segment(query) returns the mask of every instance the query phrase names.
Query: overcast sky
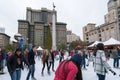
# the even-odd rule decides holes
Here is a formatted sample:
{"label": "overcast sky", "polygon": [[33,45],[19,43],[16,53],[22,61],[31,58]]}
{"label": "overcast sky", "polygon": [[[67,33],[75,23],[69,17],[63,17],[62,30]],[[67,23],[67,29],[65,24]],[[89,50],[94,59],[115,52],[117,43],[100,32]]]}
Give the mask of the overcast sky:
{"label": "overcast sky", "polygon": [[96,25],[99,25],[104,23],[104,15],[107,14],[107,2],[110,0],[0,0],[0,27],[4,27],[5,29],[5,33],[7,34],[13,38],[13,35],[17,33],[18,31],[18,24],[17,20],[20,19],[26,19],[26,7],[30,7],[34,9],[41,9],[41,7],[45,7],[52,10],[52,7],[53,1],[56,6],[57,16],[57,20],[58,22],[62,22],[67,23],[67,29],[72,30],[72,32],[76,34],[82,38],[82,27],[88,24],[89,23],[96,23]]}

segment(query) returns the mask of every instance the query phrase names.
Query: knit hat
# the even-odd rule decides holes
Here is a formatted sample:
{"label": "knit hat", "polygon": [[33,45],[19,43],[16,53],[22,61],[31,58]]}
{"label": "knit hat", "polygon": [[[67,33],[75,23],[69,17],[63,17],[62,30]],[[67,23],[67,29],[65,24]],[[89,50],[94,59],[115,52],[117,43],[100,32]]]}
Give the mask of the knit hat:
{"label": "knit hat", "polygon": [[75,61],[78,65],[81,65],[82,61],[82,57],[78,54],[76,54],[72,56],[71,59],[71,60]]}
{"label": "knit hat", "polygon": [[15,52],[15,53],[22,50],[20,48],[19,49],[18,47]]}
{"label": "knit hat", "polygon": [[97,46],[97,50],[104,50],[104,44],[102,43],[98,43]]}

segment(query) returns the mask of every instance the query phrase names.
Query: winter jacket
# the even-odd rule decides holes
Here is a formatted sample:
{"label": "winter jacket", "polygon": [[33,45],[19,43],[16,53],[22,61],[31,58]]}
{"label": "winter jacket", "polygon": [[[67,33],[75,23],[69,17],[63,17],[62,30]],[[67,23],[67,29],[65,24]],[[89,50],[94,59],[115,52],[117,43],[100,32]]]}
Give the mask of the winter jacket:
{"label": "winter jacket", "polygon": [[42,57],[42,62],[45,62],[49,60],[49,53],[47,56],[46,53],[44,53]]}
{"label": "winter jacket", "polygon": [[111,69],[111,68],[107,62],[106,61],[105,52],[102,50],[97,50],[94,62],[94,71],[98,74],[105,75],[107,71]]}
{"label": "winter jacket", "polygon": [[74,62],[65,60],[66,61],[61,62],[59,66],[58,67],[58,68],[55,73],[55,77],[54,80],[74,80],[78,71],[78,69]]}
{"label": "winter jacket", "polygon": [[[7,61],[7,67],[9,72],[13,72],[14,71],[18,68],[24,69],[23,68],[23,60],[26,64],[26,62],[23,56],[24,55],[18,56],[16,55],[18,54],[14,54],[8,58]],[[20,64],[18,64],[18,59],[20,62]]]}
{"label": "winter jacket", "polygon": [[54,54],[55,53],[51,52],[49,54],[49,60],[50,62],[54,62]]}
{"label": "winter jacket", "polygon": [[35,58],[34,60],[35,56],[34,58],[35,54],[33,50],[31,50],[28,54],[28,64],[31,65],[35,64]]}
{"label": "winter jacket", "polygon": [[70,56],[73,56],[74,54],[74,52],[72,50],[70,53]]}
{"label": "winter jacket", "polygon": [[4,60],[5,58],[4,59],[4,54],[1,50],[0,53],[0,60]]}
{"label": "winter jacket", "polygon": [[112,50],[112,57],[114,58],[118,58],[118,51],[116,50]]}
{"label": "winter jacket", "polygon": [[118,56],[120,59],[120,49],[118,49]]}

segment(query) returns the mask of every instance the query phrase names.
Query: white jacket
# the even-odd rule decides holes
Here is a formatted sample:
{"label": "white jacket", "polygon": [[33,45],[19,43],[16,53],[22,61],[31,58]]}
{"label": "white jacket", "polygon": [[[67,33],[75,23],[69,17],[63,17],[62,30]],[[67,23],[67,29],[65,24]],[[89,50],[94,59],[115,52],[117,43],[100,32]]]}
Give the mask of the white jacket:
{"label": "white jacket", "polygon": [[111,69],[111,68],[107,62],[106,61],[105,52],[102,50],[97,50],[94,63],[94,71],[99,74],[104,75],[105,75],[108,70]]}

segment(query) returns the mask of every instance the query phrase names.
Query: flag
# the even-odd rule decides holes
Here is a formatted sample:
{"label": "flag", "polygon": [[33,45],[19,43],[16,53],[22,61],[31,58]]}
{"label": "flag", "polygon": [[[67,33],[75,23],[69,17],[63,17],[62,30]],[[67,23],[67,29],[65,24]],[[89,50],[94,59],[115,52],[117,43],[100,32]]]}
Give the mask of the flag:
{"label": "flag", "polygon": [[23,50],[24,40],[22,37],[20,40],[20,46],[19,46],[21,50]]}

